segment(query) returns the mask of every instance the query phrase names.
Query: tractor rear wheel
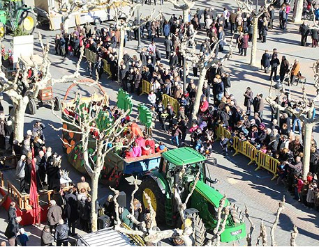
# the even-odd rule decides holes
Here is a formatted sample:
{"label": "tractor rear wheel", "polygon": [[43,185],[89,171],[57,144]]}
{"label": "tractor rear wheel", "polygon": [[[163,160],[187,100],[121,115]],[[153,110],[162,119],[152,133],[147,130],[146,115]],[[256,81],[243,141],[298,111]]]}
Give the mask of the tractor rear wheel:
{"label": "tractor rear wheel", "polygon": [[26,17],[25,14],[22,14],[20,17],[19,24],[20,22],[20,28],[27,34],[31,34],[33,33],[36,26],[37,21],[36,20],[36,16],[31,12],[27,12]]}
{"label": "tractor rear wheel", "polygon": [[206,237],[206,229],[204,223],[200,217],[197,213],[195,213],[191,215],[192,219],[193,233],[194,243],[192,243],[196,246],[204,246]]}
{"label": "tractor rear wheel", "polygon": [[37,107],[36,103],[34,99],[30,99],[28,104],[27,107],[27,113],[31,115],[34,115],[36,112]]}
{"label": "tractor rear wheel", "polygon": [[165,196],[160,189],[157,184],[155,180],[154,180],[150,177],[144,177],[137,193],[137,197],[143,205],[144,209],[149,207],[146,199],[144,195],[143,196],[143,192],[147,193],[151,200],[151,202],[152,206],[156,213],[156,219],[157,223],[165,223]]}

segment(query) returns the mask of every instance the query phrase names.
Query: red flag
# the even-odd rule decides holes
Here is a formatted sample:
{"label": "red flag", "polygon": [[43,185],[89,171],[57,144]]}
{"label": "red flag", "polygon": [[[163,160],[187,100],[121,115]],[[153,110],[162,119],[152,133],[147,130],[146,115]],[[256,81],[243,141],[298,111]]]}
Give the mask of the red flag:
{"label": "red flag", "polygon": [[31,180],[30,193],[29,198],[30,204],[32,207],[33,224],[39,223],[39,218],[40,208],[38,198],[37,187],[36,168],[34,154],[34,150],[32,147],[32,161]]}

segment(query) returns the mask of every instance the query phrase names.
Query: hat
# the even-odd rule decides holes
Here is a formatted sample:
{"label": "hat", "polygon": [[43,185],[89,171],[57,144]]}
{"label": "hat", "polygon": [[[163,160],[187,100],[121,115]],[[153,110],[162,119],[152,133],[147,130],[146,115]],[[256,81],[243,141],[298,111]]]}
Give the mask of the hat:
{"label": "hat", "polygon": [[159,149],[162,150],[166,149],[165,148],[165,145],[159,145]]}
{"label": "hat", "polygon": [[262,122],[259,126],[259,128],[265,128],[265,124],[263,123]]}

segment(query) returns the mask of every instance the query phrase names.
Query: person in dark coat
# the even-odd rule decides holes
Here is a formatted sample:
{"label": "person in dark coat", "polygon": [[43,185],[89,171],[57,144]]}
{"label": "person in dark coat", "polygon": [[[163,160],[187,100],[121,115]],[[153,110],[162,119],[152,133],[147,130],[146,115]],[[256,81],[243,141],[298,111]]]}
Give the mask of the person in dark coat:
{"label": "person in dark coat", "polygon": [[318,29],[313,28],[314,29],[311,29],[312,46],[314,48],[316,48],[318,44]]}
{"label": "person in dark coat", "polygon": [[289,61],[285,58],[287,57],[283,56],[282,59],[280,67],[280,73],[279,71],[280,77],[280,82],[282,83],[284,80],[286,74],[288,73],[289,69]]}
{"label": "person in dark coat", "polygon": [[251,111],[251,104],[253,100],[253,93],[250,87],[247,87],[246,92],[244,94],[245,99],[244,100],[244,107],[245,105],[247,109],[246,114],[249,115],[250,115]]}
{"label": "person in dark coat", "polygon": [[78,206],[79,214],[80,224],[81,226],[83,231],[88,232],[89,232],[90,228],[89,230],[90,211],[90,207],[91,208],[90,204],[87,199],[84,198],[86,197],[82,197],[81,200],[78,201]]}
{"label": "person in dark coat", "polygon": [[27,162],[25,166],[25,191],[28,195],[29,194],[31,181],[31,175],[32,165],[32,161],[29,156],[27,159]]}
{"label": "person in dark coat", "polygon": [[42,229],[41,238],[41,246],[52,246],[54,241],[54,238],[50,232],[50,227],[47,225],[45,225],[43,231]]}
{"label": "person in dark coat", "polygon": [[57,242],[57,246],[68,246],[68,235],[69,229],[68,225],[64,223],[63,219],[60,219],[55,232],[54,237]]}
{"label": "person in dark coat", "polygon": [[269,72],[270,62],[270,53],[269,55],[268,50],[265,50],[265,51],[262,57],[261,61],[261,65],[264,69],[266,74],[267,73]]}
{"label": "person in dark coat", "polygon": [[247,54],[248,43],[249,39],[249,35],[246,33],[245,33],[241,40],[241,49],[242,47],[241,52],[240,56],[241,55],[242,55],[246,56]]}
{"label": "person in dark coat", "polygon": [[266,43],[267,31],[268,31],[267,22],[264,22],[262,26],[260,31],[261,33],[262,39],[262,43]]}
{"label": "person in dark coat", "polygon": [[300,25],[299,30],[300,35],[301,33],[301,46],[307,46],[307,37],[310,31],[309,28],[309,26],[304,23],[306,22],[304,22]]}
{"label": "person in dark coat", "polygon": [[4,117],[4,116],[3,114],[0,118],[0,149],[5,150],[5,143],[6,129],[6,125]]}
{"label": "person in dark coat", "polygon": [[62,219],[62,210],[60,206],[56,205],[56,204],[55,200],[51,200],[50,203],[50,207],[47,214],[47,217],[50,228],[50,232],[53,233],[53,229],[55,229],[57,225],[58,224],[60,219]]}
{"label": "person in dark coat", "polygon": [[16,219],[17,217],[16,208],[16,204],[15,202],[11,202],[10,205],[8,212],[8,220],[9,222]]}
{"label": "person in dark coat", "polygon": [[4,234],[8,239],[9,245],[12,246],[16,246],[16,238],[19,231],[19,222],[21,221],[21,217],[16,217],[18,218],[13,219],[10,221],[9,221],[6,229]]}
{"label": "person in dark coat", "polygon": [[170,57],[169,64],[171,70],[173,70],[178,64],[178,57],[174,51],[173,53]]}
{"label": "person in dark coat", "polygon": [[272,58],[270,62],[271,68],[271,72],[269,81],[270,80],[272,80],[273,76],[275,81],[277,78],[277,69],[280,64],[280,61],[279,61],[277,53],[274,53],[272,56]]}
{"label": "person in dark coat", "polygon": [[166,59],[168,59],[170,56],[172,48],[173,43],[172,42],[170,37],[167,37],[167,39],[165,39],[164,43],[166,55]]}
{"label": "person in dark coat", "polygon": [[78,211],[78,203],[77,198],[75,194],[76,189],[75,187],[75,191],[72,187],[65,196],[65,203],[66,201],[65,210],[65,216],[68,220],[68,225],[71,232],[70,233],[73,237],[75,234],[75,225],[77,220],[79,216]]}
{"label": "person in dark coat", "polygon": [[36,163],[37,173],[38,173],[41,186],[43,186],[45,183],[46,167],[46,163],[43,151],[39,151],[38,157],[37,155],[36,158]]}
{"label": "person in dark coat", "polygon": [[59,192],[60,188],[60,172],[61,156],[59,156],[55,153],[48,158],[47,163],[47,174],[48,180],[49,190],[57,189]]}

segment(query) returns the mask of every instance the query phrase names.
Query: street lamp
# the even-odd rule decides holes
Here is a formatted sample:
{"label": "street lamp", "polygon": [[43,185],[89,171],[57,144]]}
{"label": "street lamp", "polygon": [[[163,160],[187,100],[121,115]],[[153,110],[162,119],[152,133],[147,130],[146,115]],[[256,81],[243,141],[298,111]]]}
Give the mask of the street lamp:
{"label": "street lamp", "polygon": [[[140,24],[141,26],[140,15],[140,6],[141,0],[136,0],[137,8],[137,17],[138,33],[138,41],[137,52],[140,52],[141,50],[141,29]],[[142,0],[143,3],[144,0]]]}

